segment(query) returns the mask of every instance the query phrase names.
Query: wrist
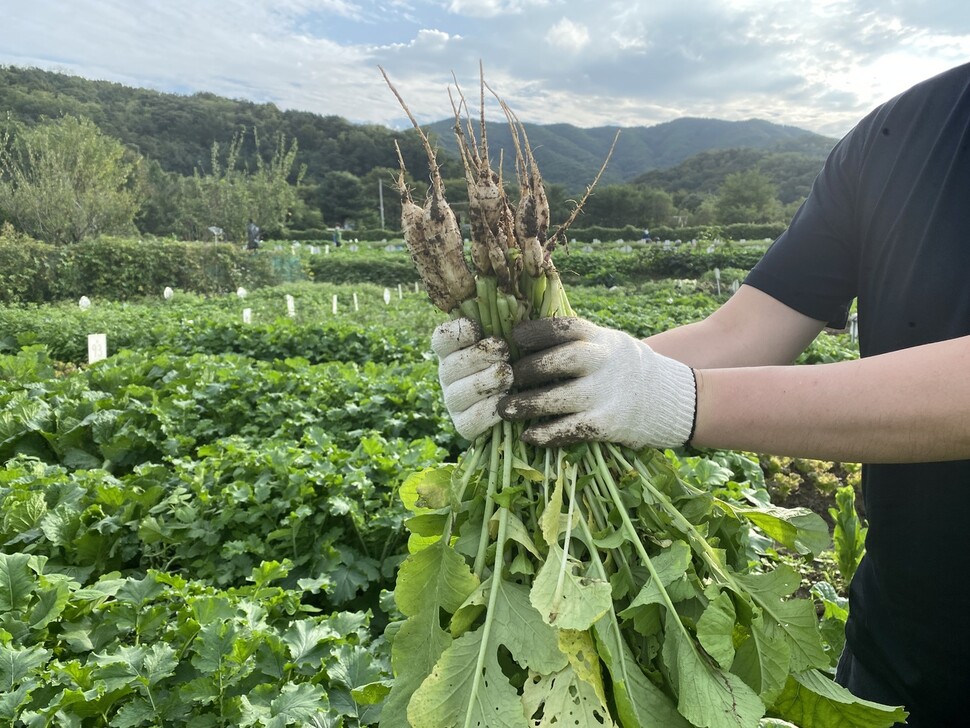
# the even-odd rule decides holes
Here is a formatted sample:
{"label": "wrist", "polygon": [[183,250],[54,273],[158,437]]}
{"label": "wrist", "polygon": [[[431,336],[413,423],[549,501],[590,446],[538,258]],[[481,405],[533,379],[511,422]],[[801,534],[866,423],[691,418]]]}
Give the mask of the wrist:
{"label": "wrist", "polygon": [[696,433],[697,421],[697,414],[698,406],[697,402],[698,396],[697,371],[693,368],[691,368],[691,372],[693,380],[694,390],[694,403],[691,427],[688,437],[683,445],[690,446]]}
{"label": "wrist", "polygon": [[695,371],[690,367],[676,360],[656,354],[656,370],[653,379],[655,389],[652,394],[650,406],[655,409],[655,413],[647,413],[647,421],[656,420],[659,426],[651,444],[658,447],[680,447],[689,443],[695,434],[697,406],[697,383]]}

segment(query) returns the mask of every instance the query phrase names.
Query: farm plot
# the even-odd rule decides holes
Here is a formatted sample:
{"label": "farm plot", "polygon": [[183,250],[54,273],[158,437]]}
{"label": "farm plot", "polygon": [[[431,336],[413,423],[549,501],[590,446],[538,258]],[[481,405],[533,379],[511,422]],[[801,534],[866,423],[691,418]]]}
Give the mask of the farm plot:
{"label": "farm plot", "polygon": [[[440,401],[435,366],[427,353],[427,335],[438,319],[421,293],[393,290],[388,304],[380,287],[358,287],[358,310],[353,310],[353,287],[316,284],[206,299],[177,294],[172,300],[127,304],[96,302],[87,312],[71,306],[0,309],[4,335],[0,359],[0,609],[0,718],[11,725],[143,726],[359,726],[376,724],[391,676],[385,625],[401,618],[388,594],[407,549],[406,511],[397,492],[410,474],[451,459],[467,445],[454,431]],[[665,327],[671,312],[697,319],[716,301],[707,295],[660,286],[639,295],[576,287],[573,305],[604,323],[621,326],[635,315]],[[768,500],[764,471],[754,457],[723,453],[677,453],[669,457],[684,481],[734,503]],[[816,596],[832,660],[839,652],[844,603],[832,586],[804,583]],[[813,579],[838,577],[831,561],[810,563],[766,549],[765,536],[751,533],[752,554],[768,559],[784,557]],[[86,333],[108,333],[109,358],[87,366]],[[295,316],[287,312],[286,295],[295,298]],[[252,324],[242,322],[242,308],[252,309]]]}

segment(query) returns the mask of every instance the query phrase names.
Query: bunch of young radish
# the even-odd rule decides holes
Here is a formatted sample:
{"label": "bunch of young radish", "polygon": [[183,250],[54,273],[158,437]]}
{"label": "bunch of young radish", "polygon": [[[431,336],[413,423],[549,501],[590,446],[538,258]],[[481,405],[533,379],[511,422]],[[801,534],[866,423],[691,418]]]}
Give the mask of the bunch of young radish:
{"label": "bunch of young radish", "polygon": [[[792,598],[800,579],[789,566],[760,571],[756,545],[769,537],[800,554],[827,548],[829,532],[821,519],[807,510],[728,502],[680,479],[663,453],[594,442],[567,448],[537,448],[521,442],[522,423],[501,422],[477,439],[457,462],[413,474],[402,486],[401,497],[411,513],[409,552],[398,573],[394,597],[403,619],[389,626],[394,680],[381,709],[381,728],[625,728],[882,727],[903,719],[904,711],[858,700],[829,679],[833,658],[823,646],[813,601]],[[545,190],[524,127],[496,95],[513,134],[518,201],[512,202],[489,158],[485,118],[485,81],[481,80],[481,114],[477,136],[460,88],[452,99],[456,136],[467,183],[472,267],[466,259],[460,226],[447,200],[434,149],[392,83],[384,76],[424,142],[430,168],[430,186],[422,206],[411,197],[401,156],[402,223],[406,244],[432,302],[445,313],[478,320],[486,335],[506,338],[515,357],[510,331],[522,319],[574,315],[551,257],[574,215],[553,232]]]}

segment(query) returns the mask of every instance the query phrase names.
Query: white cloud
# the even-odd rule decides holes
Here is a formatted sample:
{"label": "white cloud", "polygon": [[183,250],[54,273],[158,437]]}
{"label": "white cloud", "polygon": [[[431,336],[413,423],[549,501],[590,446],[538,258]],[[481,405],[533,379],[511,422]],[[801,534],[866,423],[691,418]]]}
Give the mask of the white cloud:
{"label": "white cloud", "polygon": [[440,49],[447,45],[451,40],[460,40],[460,36],[452,36],[445,32],[434,29],[423,29],[419,31],[414,43]]}
{"label": "white cloud", "polygon": [[520,14],[532,7],[541,7],[549,4],[549,0],[449,0],[448,5],[448,11],[458,15],[487,18],[510,14]]}
{"label": "white cloud", "polygon": [[439,51],[445,48],[451,41],[461,41],[461,36],[453,36],[448,33],[435,29],[420,29],[415,36],[406,42],[389,44],[380,48],[400,50],[404,48],[432,50]]}
{"label": "white cloud", "polygon": [[619,50],[627,52],[642,52],[649,48],[651,44],[643,11],[638,3],[632,5],[624,3],[618,7],[614,6],[610,8],[609,13],[612,17],[612,29],[609,35],[611,41]]}
{"label": "white cloud", "polygon": [[329,13],[348,18],[359,18],[363,15],[361,6],[357,3],[340,0],[277,0],[274,7],[278,10],[298,15],[316,12]]}
{"label": "white cloud", "polygon": [[550,28],[546,35],[546,39],[549,44],[571,51],[580,49],[586,46],[590,40],[590,35],[587,27],[566,18],[562,19]]}

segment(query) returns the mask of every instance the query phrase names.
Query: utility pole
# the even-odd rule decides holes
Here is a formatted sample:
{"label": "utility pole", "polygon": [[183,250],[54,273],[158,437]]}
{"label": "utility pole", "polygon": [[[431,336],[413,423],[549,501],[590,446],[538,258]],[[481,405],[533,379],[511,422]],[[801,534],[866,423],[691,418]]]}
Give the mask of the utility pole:
{"label": "utility pole", "polygon": [[382,180],[383,179],[379,178],[379,201],[380,207],[381,229],[385,229],[385,218],[383,196],[382,184]]}

